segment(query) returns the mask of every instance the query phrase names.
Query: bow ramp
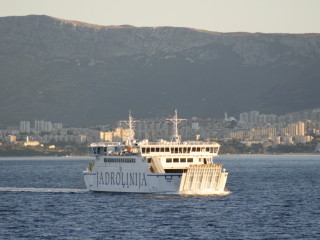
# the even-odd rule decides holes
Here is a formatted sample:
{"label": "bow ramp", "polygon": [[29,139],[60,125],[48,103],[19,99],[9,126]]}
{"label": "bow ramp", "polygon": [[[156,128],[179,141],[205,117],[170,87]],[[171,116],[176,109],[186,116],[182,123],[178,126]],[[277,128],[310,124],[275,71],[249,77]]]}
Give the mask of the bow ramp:
{"label": "bow ramp", "polygon": [[188,193],[189,192],[193,192],[196,194],[206,193],[211,194],[220,194],[224,192],[224,188],[227,180],[228,173],[222,168],[222,164],[208,164],[202,165],[196,164],[194,165],[190,165],[187,170],[183,174],[180,185],[179,191]]}

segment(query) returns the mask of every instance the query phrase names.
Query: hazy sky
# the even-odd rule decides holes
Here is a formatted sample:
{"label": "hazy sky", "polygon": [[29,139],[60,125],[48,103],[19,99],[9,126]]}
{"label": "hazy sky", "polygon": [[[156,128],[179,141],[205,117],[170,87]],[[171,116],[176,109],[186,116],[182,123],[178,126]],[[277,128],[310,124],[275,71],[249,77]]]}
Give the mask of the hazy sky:
{"label": "hazy sky", "polygon": [[320,33],[320,0],[89,0],[0,0],[0,16],[17,16],[33,14],[53,16],[64,19],[81,21],[101,25],[118,25],[127,24],[137,26],[175,26],[196,28],[214,31],[225,32],[231,32],[242,31],[246,32],[285,33]]}

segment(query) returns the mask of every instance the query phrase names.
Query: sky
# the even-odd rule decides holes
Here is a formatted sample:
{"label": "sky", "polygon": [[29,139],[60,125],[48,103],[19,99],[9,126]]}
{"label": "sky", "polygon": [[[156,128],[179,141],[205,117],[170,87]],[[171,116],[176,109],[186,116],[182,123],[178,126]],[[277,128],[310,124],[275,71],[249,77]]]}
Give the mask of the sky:
{"label": "sky", "polygon": [[0,17],[9,16],[21,16],[33,14],[40,15],[47,15],[63,19],[79,21],[106,26],[111,25],[122,25],[126,24],[139,27],[146,26],[150,27],[163,26],[186,27],[221,32],[252,32],[275,33],[320,33],[320,0],[0,0]]}

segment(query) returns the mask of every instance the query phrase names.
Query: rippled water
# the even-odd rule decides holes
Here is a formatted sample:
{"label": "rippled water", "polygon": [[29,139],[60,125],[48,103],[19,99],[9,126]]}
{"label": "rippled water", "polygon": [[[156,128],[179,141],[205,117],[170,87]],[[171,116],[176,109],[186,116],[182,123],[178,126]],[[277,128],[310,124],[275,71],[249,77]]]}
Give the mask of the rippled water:
{"label": "rippled water", "polygon": [[48,159],[34,158],[0,158],[0,239],[320,239],[320,155],[302,156],[225,156],[216,158],[216,162],[222,162],[229,173],[228,188],[232,193],[226,196],[186,196],[172,195],[138,194],[94,193],[86,191],[81,172],[90,161],[84,158],[52,158]]}

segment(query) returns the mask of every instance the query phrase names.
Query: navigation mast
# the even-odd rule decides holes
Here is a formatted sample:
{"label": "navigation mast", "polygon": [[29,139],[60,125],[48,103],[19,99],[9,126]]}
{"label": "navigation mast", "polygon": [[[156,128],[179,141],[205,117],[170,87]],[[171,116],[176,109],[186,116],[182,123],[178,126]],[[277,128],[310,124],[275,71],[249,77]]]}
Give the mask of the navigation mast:
{"label": "navigation mast", "polygon": [[180,141],[178,131],[178,125],[181,121],[188,120],[186,119],[178,119],[177,108],[175,111],[175,114],[173,118],[167,119],[165,120],[168,120],[172,122],[174,124],[173,129],[172,142],[176,143],[180,143]]}
{"label": "navigation mast", "polygon": [[129,110],[129,117],[128,121],[120,121],[120,123],[125,123],[127,124],[129,128],[128,135],[126,142],[127,145],[132,145],[134,140],[134,138],[132,136],[133,129],[133,125],[136,121],[137,123],[137,120],[133,120],[131,113],[131,110]]}

